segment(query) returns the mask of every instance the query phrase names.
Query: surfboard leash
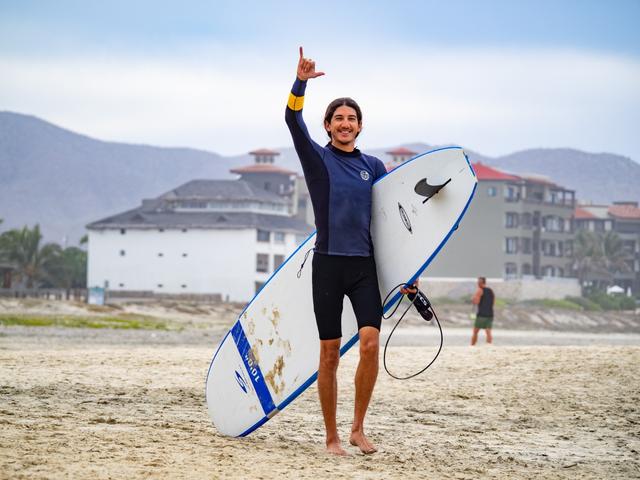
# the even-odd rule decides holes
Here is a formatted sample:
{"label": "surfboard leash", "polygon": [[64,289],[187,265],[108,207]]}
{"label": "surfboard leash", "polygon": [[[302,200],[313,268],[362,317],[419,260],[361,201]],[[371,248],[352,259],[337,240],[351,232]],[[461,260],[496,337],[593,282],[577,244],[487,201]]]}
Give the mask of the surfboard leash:
{"label": "surfboard leash", "polygon": [[307,252],[306,252],[302,263],[296,275],[298,279],[301,277],[302,271],[309,255],[314,249],[313,247],[306,251]]}
{"label": "surfboard leash", "polygon": [[[435,362],[442,350],[443,346],[443,331],[435,310],[425,295],[415,286],[417,292],[410,295],[403,294],[400,300],[390,314],[386,316],[382,315],[384,319],[390,319],[397,311],[405,296],[409,297],[410,303],[398,320],[389,334],[385,343],[383,354],[383,365],[385,370],[392,378],[400,380],[405,380],[413,378],[424,372]],[[421,315],[426,321],[430,321],[432,316],[435,320],[440,332],[440,344],[437,352],[433,358],[424,368],[417,372],[408,376],[403,377],[397,376],[390,372],[387,366],[386,359],[387,348],[391,338],[396,329],[408,312],[411,306],[415,306]],[[392,294],[399,288],[406,285],[402,283],[395,286],[388,294],[383,302],[383,306]]]}

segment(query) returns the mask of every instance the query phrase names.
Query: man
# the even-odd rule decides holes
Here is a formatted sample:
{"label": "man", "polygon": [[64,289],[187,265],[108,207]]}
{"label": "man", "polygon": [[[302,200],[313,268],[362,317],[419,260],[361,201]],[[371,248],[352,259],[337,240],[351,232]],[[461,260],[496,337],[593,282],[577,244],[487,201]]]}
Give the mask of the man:
{"label": "man", "polygon": [[480,329],[485,329],[486,335],[486,342],[491,345],[492,341],[492,335],[493,309],[495,297],[491,288],[486,287],[486,277],[479,277],[477,281],[478,287],[472,299],[472,303],[477,306],[477,313],[474,325],[471,341],[471,346],[473,346],[477,343],[478,333]]}
{"label": "man", "polygon": [[355,146],[357,136],[362,130],[362,113],[357,103],[351,98],[337,98],[327,108],[323,125],[331,141],[324,148],[311,139],[302,117],[304,95],[308,80],[324,75],[315,69],[315,61],[305,58],[301,47],[296,77],[286,109],[285,118],[301,163],[313,206],[317,231],[312,268],[312,276],[314,309],[320,341],[320,355],[318,371],[318,389],[326,431],[326,448],[332,454],[345,455],[336,427],[337,387],[336,374],[340,356],[342,306],[344,295],[348,296],[356,314],[360,344],[360,358],[355,377],[355,400],[354,415],[349,442],[365,453],[372,453],[377,450],[364,433],[364,420],[377,377],[378,367],[379,338],[382,310],[372,243],[369,229],[371,218],[371,191],[374,181],[386,173],[384,165],[379,159],[361,153]]}

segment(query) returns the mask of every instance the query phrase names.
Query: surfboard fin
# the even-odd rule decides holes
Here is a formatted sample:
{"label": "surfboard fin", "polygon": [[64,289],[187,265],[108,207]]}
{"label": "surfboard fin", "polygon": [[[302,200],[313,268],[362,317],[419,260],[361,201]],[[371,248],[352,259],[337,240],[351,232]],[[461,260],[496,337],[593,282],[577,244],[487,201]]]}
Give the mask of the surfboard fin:
{"label": "surfboard fin", "polygon": [[424,204],[428,200],[435,195],[451,181],[451,177],[447,181],[440,185],[431,185],[428,183],[426,177],[417,182],[414,188],[415,192],[420,195],[426,197],[422,203]]}

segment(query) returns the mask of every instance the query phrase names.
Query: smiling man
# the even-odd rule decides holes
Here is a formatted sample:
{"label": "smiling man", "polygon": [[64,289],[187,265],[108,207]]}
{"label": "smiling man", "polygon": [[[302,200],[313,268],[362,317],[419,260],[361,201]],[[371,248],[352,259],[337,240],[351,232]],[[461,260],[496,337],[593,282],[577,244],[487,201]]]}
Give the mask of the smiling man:
{"label": "smiling man", "polygon": [[312,265],[312,277],[314,309],[320,341],[320,357],[318,371],[318,389],[326,430],[326,448],[333,454],[344,455],[336,424],[337,390],[336,374],[340,356],[342,306],[345,294],[349,297],[357,319],[360,344],[360,359],[355,378],[355,403],[350,442],[364,453],[372,453],[377,450],[364,433],[364,420],[376,380],[378,369],[379,335],[382,309],[370,231],[373,182],[386,173],[383,163],[377,158],[363,154],[355,146],[356,139],[362,130],[362,113],[357,103],[349,97],[335,99],[327,108],[323,124],[331,141],[324,148],[311,139],[302,117],[305,90],[308,80],[325,74],[315,70],[315,62],[304,57],[301,46],[297,76],[290,95],[285,116],[304,174],[313,207],[317,232]]}

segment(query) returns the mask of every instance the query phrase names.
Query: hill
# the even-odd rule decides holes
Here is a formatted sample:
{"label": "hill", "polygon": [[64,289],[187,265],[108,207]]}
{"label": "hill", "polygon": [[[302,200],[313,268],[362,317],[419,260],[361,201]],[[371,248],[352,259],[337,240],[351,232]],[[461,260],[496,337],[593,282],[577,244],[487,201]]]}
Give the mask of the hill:
{"label": "hill", "polygon": [[[155,197],[193,179],[206,178],[212,179],[233,178],[229,172],[231,168],[252,163],[251,155],[224,157],[215,153],[187,148],[167,148],[102,141],[64,129],[36,117],[10,112],[0,112],[0,218],[4,219],[1,230],[39,223],[47,240],[75,244],[85,232],[84,225],[99,219],[138,206],[143,198]],[[493,159],[468,149],[471,161],[479,161],[518,173],[534,173],[546,175],[558,184],[576,190],[578,199],[606,203],[616,200],[640,200],[640,165],[625,157],[604,153],[593,154],[570,149],[531,149]],[[279,149],[278,165],[301,172],[297,157],[292,147]],[[404,144],[412,150],[422,152],[435,147],[422,143]],[[391,159],[385,153],[389,148],[368,151],[385,161]]]}

